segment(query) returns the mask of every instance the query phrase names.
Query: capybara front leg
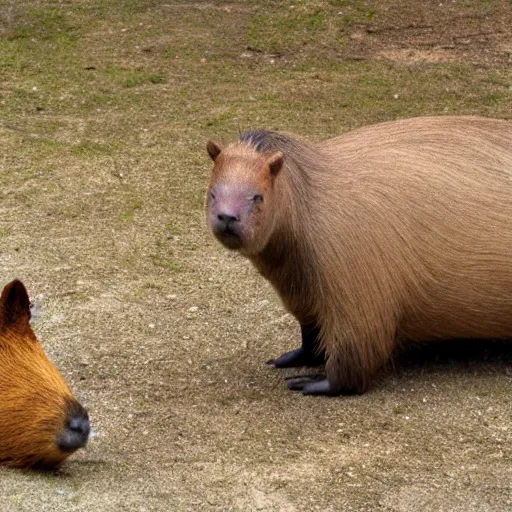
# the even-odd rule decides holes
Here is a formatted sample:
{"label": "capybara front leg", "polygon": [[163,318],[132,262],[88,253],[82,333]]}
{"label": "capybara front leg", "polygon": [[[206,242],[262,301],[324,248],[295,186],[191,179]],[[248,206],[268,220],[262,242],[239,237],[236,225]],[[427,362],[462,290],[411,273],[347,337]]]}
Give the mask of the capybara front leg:
{"label": "capybara front leg", "polygon": [[308,324],[306,325],[301,325],[302,346],[289,352],[283,354],[276,359],[268,360],[267,364],[280,368],[288,367],[309,366],[318,366],[324,364],[325,360],[324,354],[319,347],[318,340],[320,329],[314,324]]}
{"label": "capybara front leg", "polygon": [[342,393],[331,385],[325,375],[317,374],[319,375],[306,375],[290,377],[285,379],[288,389],[294,391],[300,391],[305,395],[322,395],[335,396]]}
{"label": "capybara front leg", "polygon": [[325,374],[309,374],[284,378],[289,390],[294,391],[300,391],[305,395],[323,395],[328,396],[351,395],[361,393],[357,389],[351,388],[343,388],[337,385],[333,385]]}
{"label": "capybara front leg", "polygon": [[334,396],[359,394],[363,393],[368,389],[372,376],[381,364],[374,353],[375,361],[366,361],[364,355],[360,353],[360,347],[356,344],[346,344],[341,354],[328,355],[324,374],[315,374],[299,375],[285,379],[289,389],[293,391],[300,391],[305,395],[321,395]]}

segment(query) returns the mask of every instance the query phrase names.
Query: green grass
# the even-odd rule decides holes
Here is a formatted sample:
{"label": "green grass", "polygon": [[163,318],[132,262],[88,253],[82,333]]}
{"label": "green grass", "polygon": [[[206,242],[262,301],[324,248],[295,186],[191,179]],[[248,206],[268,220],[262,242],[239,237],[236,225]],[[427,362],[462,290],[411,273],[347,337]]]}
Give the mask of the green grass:
{"label": "green grass", "polygon": [[317,54],[328,47],[339,49],[345,44],[347,31],[350,27],[366,25],[375,18],[376,10],[372,2],[342,0],[326,2],[288,1],[269,3],[264,11],[260,9],[250,17],[246,34],[246,41],[251,49],[277,54],[295,52]]}
{"label": "green grass", "polygon": [[167,270],[173,272],[180,272],[183,270],[181,265],[175,261],[170,258],[169,254],[155,254],[152,258],[153,264],[155,267]]}
{"label": "green grass", "polygon": [[124,221],[132,221],[134,218],[136,212],[141,209],[143,205],[142,200],[138,199],[135,199],[120,216],[121,220]]}
{"label": "green grass", "polygon": [[20,16],[7,23],[8,27],[6,39],[9,41],[26,40],[33,42],[37,40],[54,43],[58,46],[67,46],[76,44],[77,38],[77,34],[74,27],[70,24],[66,14],[66,10],[51,6],[37,7],[27,5],[23,10]]}
{"label": "green grass", "polygon": [[265,14],[255,14],[250,19],[246,37],[249,45],[253,48],[270,52],[277,52],[291,49],[312,41],[326,29],[326,15],[323,10],[315,9],[311,11],[299,9],[291,9],[292,5],[283,8],[283,1],[277,9]]}

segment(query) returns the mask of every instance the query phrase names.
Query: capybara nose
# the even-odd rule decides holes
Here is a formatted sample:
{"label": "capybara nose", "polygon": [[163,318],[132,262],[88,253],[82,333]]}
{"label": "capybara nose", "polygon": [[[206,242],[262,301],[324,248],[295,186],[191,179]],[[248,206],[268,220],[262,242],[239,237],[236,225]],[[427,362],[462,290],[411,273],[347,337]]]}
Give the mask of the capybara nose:
{"label": "capybara nose", "polygon": [[227,226],[235,222],[239,221],[239,217],[226,213],[219,213],[217,216],[218,220],[225,224]]}
{"label": "capybara nose", "polygon": [[65,427],[58,437],[57,444],[60,449],[65,452],[72,452],[86,445],[89,438],[90,430],[89,420],[87,411],[80,405],[76,404],[68,416]]}

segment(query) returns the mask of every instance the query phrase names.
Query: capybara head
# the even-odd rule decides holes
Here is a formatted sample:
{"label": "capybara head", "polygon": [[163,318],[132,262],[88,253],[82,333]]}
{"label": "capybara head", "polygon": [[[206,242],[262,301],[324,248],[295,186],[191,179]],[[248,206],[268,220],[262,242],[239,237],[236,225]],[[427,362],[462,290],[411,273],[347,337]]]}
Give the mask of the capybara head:
{"label": "capybara head", "polygon": [[87,411],[78,403],[60,374],[46,356],[29,324],[30,316],[30,304],[26,289],[18,279],[5,286],[0,298],[0,464],[13,467],[50,467],[58,465],[72,453],[86,444],[89,436],[89,423]]}
{"label": "capybara head", "polygon": [[216,142],[210,140],[207,145],[207,151],[214,162],[214,166],[206,200],[207,218],[210,229],[220,242],[229,249],[239,250],[246,255],[256,254],[264,248],[272,233],[276,217],[275,198],[275,181],[283,165],[283,154],[278,151],[257,152],[251,145],[241,142],[231,145],[224,149]]}

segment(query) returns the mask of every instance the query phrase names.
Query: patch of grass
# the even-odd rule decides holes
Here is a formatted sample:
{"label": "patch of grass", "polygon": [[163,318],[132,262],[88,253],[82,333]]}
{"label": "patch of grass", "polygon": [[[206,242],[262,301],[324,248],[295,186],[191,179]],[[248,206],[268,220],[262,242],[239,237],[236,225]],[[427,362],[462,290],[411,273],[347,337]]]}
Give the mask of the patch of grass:
{"label": "patch of grass", "polygon": [[[27,68],[27,64],[25,60],[21,54],[17,52],[13,52],[9,54],[6,52],[2,52],[3,57],[0,61],[0,70],[16,72],[22,72]],[[25,92],[24,90],[15,88],[12,92]],[[0,48],[2,45],[0,42]]]}
{"label": "patch of grass", "polygon": [[79,143],[72,146],[70,152],[72,155],[84,157],[96,155],[109,155],[116,151],[120,149],[120,143],[109,143],[105,144],[89,140],[84,140]]}
{"label": "patch of grass", "polygon": [[166,81],[166,77],[164,73],[162,72],[156,72],[158,73],[153,73],[149,74],[148,81],[154,84],[164,83]]}
{"label": "patch of grass", "polygon": [[87,294],[83,292],[76,292],[71,296],[73,301],[78,303],[82,303],[82,304],[90,301],[91,297]]}
{"label": "patch of grass", "polygon": [[134,87],[147,83],[157,84],[165,82],[165,74],[161,73],[140,73],[138,74],[132,75],[123,80],[122,85],[127,88]]}
{"label": "patch of grass", "polygon": [[51,41],[63,46],[75,45],[77,40],[77,35],[69,23],[65,10],[58,7],[51,6],[45,6],[41,7],[32,5],[20,10],[19,15],[12,21],[8,25],[7,35],[6,39],[9,41],[21,40],[25,39],[30,40],[39,39],[45,41]]}
{"label": "patch of grass", "polygon": [[315,36],[322,33],[326,27],[326,12],[322,9],[309,10],[302,6],[298,7],[289,2],[282,2],[279,8],[270,10],[266,13],[257,13],[250,18],[246,36],[249,47],[269,52],[279,52],[289,50],[314,40]]}
{"label": "patch of grass", "polygon": [[205,123],[205,127],[217,127],[229,121],[236,120],[238,116],[238,111],[235,107],[224,108],[222,112],[216,114],[212,117],[208,118]]}
{"label": "patch of grass", "polygon": [[169,260],[164,264],[164,268],[174,272],[180,272],[182,269],[180,265],[173,261]]}
{"label": "patch of grass", "polygon": [[490,92],[485,94],[482,98],[482,103],[487,106],[491,106],[497,103],[501,100],[503,100],[503,95],[499,93],[495,92]]}
{"label": "patch of grass", "polygon": [[180,228],[179,227],[175,222],[172,221],[167,223],[166,227],[168,234],[172,236],[176,236],[180,234],[181,232]]}
{"label": "patch of grass", "polygon": [[132,202],[128,207],[121,215],[120,217],[122,221],[129,221],[133,220],[136,211],[141,209],[143,205],[142,200],[138,199]]}
{"label": "patch of grass", "polygon": [[135,70],[127,68],[122,68],[114,66],[107,66],[104,71],[105,75],[112,78],[124,88],[131,88],[140,86],[144,84],[161,84],[166,82],[166,74],[163,72],[153,72],[142,70]]}
{"label": "patch of grass", "polygon": [[328,48],[337,51],[344,45],[346,29],[355,25],[365,25],[371,22],[377,14],[377,9],[370,3],[359,0],[335,0],[328,2],[300,2],[290,0],[269,6],[264,13],[257,12],[250,18],[246,34],[246,38],[249,48],[270,53],[295,52],[313,55],[318,55],[318,50]]}
{"label": "patch of grass", "polygon": [[122,85],[127,88],[134,87],[140,85],[145,82],[145,78],[141,75],[133,75],[123,80]]}
{"label": "patch of grass", "polygon": [[154,282],[147,282],[142,285],[142,288],[152,290],[162,290],[162,285],[159,284]]}
{"label": "patch of grass", "polygon": [[156,267],[161,268],[168,270],[172,272],[182,272],[183,270],[180,264],[171,259],[169,255],[163,255],[157,254],[159,255],[153,255],[152,258],[153,265]]}
{"label": "patch of grass", "polygon": [[411,412],[412,408],[410,405],[405,404],[401,404],[393,407],[393,414],[397,415],[401,415],[406,414]]}
{"label": "patch of grass", "polygon": [[339,13],[343,18],[344,22],[348,25],[356,24],[365,24],[373,20],[376,13],[375,9],[369,6],[367,2],[356,0],[330,0],[330,4],[338,9],[343,9],[343,11]]}

